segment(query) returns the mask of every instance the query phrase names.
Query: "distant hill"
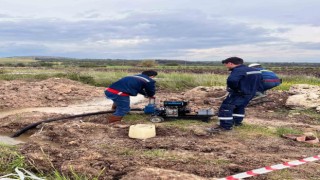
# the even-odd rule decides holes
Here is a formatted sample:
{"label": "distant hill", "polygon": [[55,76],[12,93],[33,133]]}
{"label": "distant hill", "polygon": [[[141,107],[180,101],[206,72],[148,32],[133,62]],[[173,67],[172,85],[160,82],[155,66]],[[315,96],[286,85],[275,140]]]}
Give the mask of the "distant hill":
{"label": "distant hill", "polygon": [[[158,65],[173,66],[221,66],[221,60],[213,61],[193,61],[179,60],[157,59],[109,59],[111,58],[105,59],[80,58],[61,57],[55,56],[16,56],[12,57],[0,58],[1,59],[8,59],[6,60],[14,59],[18,59],[23,62],[23,59],[28,60],[32,60],[50,62],[56,62],[81,63],[79,64],[87,63],[101,65],[106,65],[104,64],[113,65],[122,65],[124,64],[130,66],[145,61],[155,61]],[[266,67],[271,67],[269,66],[276,67],[276,66],[283,67],[291,67],[295,66],[314,67],[320,67],[320,63],[304,63],[284,62],[258,62],[261,64]],[[250,63],[246,63],[244,64],[248,64]]]}

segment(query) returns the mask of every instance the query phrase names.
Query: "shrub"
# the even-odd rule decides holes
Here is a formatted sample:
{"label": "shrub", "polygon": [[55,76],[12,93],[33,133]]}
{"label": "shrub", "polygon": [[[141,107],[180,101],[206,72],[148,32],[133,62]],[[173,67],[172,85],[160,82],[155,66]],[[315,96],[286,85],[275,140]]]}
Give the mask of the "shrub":
{"label": "shrub", "polygon": [[74,72],[72,73],[70,73],[66,75],[67,78],[75,81],[79,81],[86,84],[95,85],[95,81],[93,77],[88,75],[82,75],[78,73]]}

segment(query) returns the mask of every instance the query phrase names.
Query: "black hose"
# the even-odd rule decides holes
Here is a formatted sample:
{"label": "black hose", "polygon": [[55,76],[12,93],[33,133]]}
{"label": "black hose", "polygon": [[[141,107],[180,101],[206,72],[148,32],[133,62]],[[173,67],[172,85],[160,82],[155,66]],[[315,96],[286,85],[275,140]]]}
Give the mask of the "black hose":
{"label": "black hose", "polygon": [[[29,130],[34,128],[43,123],[46,123],[60,120],[71,119],[79,117],[83,117],[95,115],[104,114],[113,113],[114,111],[112,110],[110,111],[103,111],[91,113],[88,113],[76,115],[62,117],[54,118],[49,119],[41,121],[34,123],[31,124],[25,127],[14,134],[10,137],[18,137],[22,134]],[[132,109],[129,111],[143,111],[143,109]]]}

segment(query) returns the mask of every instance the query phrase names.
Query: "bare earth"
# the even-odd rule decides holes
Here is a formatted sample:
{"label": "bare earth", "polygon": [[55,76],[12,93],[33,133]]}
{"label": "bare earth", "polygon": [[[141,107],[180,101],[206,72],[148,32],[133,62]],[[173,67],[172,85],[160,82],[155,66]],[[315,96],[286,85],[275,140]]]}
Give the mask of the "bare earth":
{"label": "bare earth", "polygon": [[[241,127],[229,132],[225,132],[215,135],[206,134],[202,129],[218,122],[216,117],[209,123],[195,121],[186,126],[178,126],[170,121],[156,124],[156,137],[144,140],[132,139],[128,137],[129,125],[141,123],[150,123],[147,115],[127,116],[122,125],[109,125],[102,123],[108,115],[98,115],[87,117],[53,122],[41,125],[27,133],[31,135],[26,143],[18,145],[20,150],[30,164],[34,165],[33,171],[40,171],[46,174],[51,173],[56,169],[66,175],[72,175],[72,171],[90,178],[97,177],[101,179],[122,179],[126,180],[141,179],[207,179],[220,178],[254,169],[312,156],[319,155],[320,149],[318,144],[312,145],[275,136],[267,135]],[[0,86],[0,107],[1,111],[0,120],[0,133],[14,133],[20,129],[32,123],[54,117],[66,116],[64,115],[110,110],[110,102],[104,98],[103,89],[90,86],[66,79],[51,79],[43,81],[34,82],[16,81],[1,81]],[[280,127],[290,127],[307,132],[316,132],[320,130],[319,121],[305,115],[283,113],[286,108],[284,104],[288,96],[287,92],[270,91],[267,98],[270,102],[249,106],[244,123],[251,125],[258,125],[270,130]],[[221,102],[220,97],[224,95],[226,91],[222,88],[207,91],[204,98],[197,98],[199,94],[190,94],[190,92],[176,93],[161,92],[157,94],[157,100],[160,105],[163,100],[189,100],[192,110],[203,108],[213,108],[216,112]],[[251,179],[320,179],[320,163],[317,161],[299,166],[254,177]],[[132,108],[143,108],[148,101],[142,98],[133,98]]]}

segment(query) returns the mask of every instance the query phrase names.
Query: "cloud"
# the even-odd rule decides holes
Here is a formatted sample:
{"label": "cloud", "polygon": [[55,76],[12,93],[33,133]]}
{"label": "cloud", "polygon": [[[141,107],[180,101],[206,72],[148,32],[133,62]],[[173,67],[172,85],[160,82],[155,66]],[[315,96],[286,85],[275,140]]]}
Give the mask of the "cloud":
{"label": "cloud", "polygon": [[275,40],[275,38],[265,36],[268,30],[261,28],[252,28],[244,24],[232,24],[225,21],[220,17],[208,17],[204,14],[196,13],[184,16],[182,12],[164,12],[162,13],[133,13],[129,16],[120,20],[92,20],[90,21],[84,20],[73,22],[57,19],[26,19],[19,21],[1,21],[0,25],[5,28],[0,29],[0,35],[3,40],[13,40],[26,41],[31,40],[40,43],[49,41],[56,42],[84,42],[88,41],[95,42],[107,42],[116,44],[119,48],[127,45],[149,43],[148,46],[166,48],[200,48],[214,46],[233,44],[251,43]]}
{"label": "cloud", "polygon": [[[153,2],[144,0],[130,1],[107,1],[93,0],[93,2],[85,0],[79,0],[75,3],[71,2],[47,0],[47,5],[38,0],[33,0],[21,3],[20,6],[15,6],[21,1],[14,0],[3,2],[4,7],[9,7],[0,11],[0,44],[5,50],[0,50],[0,56],[7,55],[17,56],[26,54],[43,55],[52,55],[61,56],[65,55],[82,58],[162,58],[175,59],[179,58],[193,60],[210,60],[214,58],[218,59],[229,55],[236,54],[250,58],[276,59],[289,60],[305,55],[311,59],[319,55],[316,51],[319,46],[320,29],[315,18],[320,18],[318,13],[310,12],[305,9],[316,9],[317,1],[309,0],[305,3],[297,0],[292,0],[290,8],[286,2],[272,0],[259,2],[254,1],[236,2],[231,6],[231,0],[219,1],[202,0],[196,3],[190,0],[182,1],[178,0],[173,2],[168,0],[164,0],[160,2]],[[38,2],[38,6],[33,5]]]}
{"label": "cloud", "polygon": [[45,47],[45,46],[34,44],[36,43],[25,43],[7,42],[2,42],[0,43],[1,55],[5,57],[9,56],[13,56],[13,54],[17,55],[18,56],[29,56],[36,54],[40,52],[45,52],[50,50]]}
{"label": "cloud", "polygon": [[[186,57],[195,58],[217,60],[221,60],[232,56],[236,56],[244,58],[248,62],[307,62],[319,62],[320,51],[315,51],[311,48],[305,50],[301,50],[301,45],[293,45],[284,43],[282,44],[276,44],[272,43],[270,44],[262,44],[258,46],[256,45],[245,45],[229,46],[213,48],[203,49],[191,49],[186,52]],[[184,56],[176,57],[178,59]],[[319,47],[319,44],[316,45]]]}

